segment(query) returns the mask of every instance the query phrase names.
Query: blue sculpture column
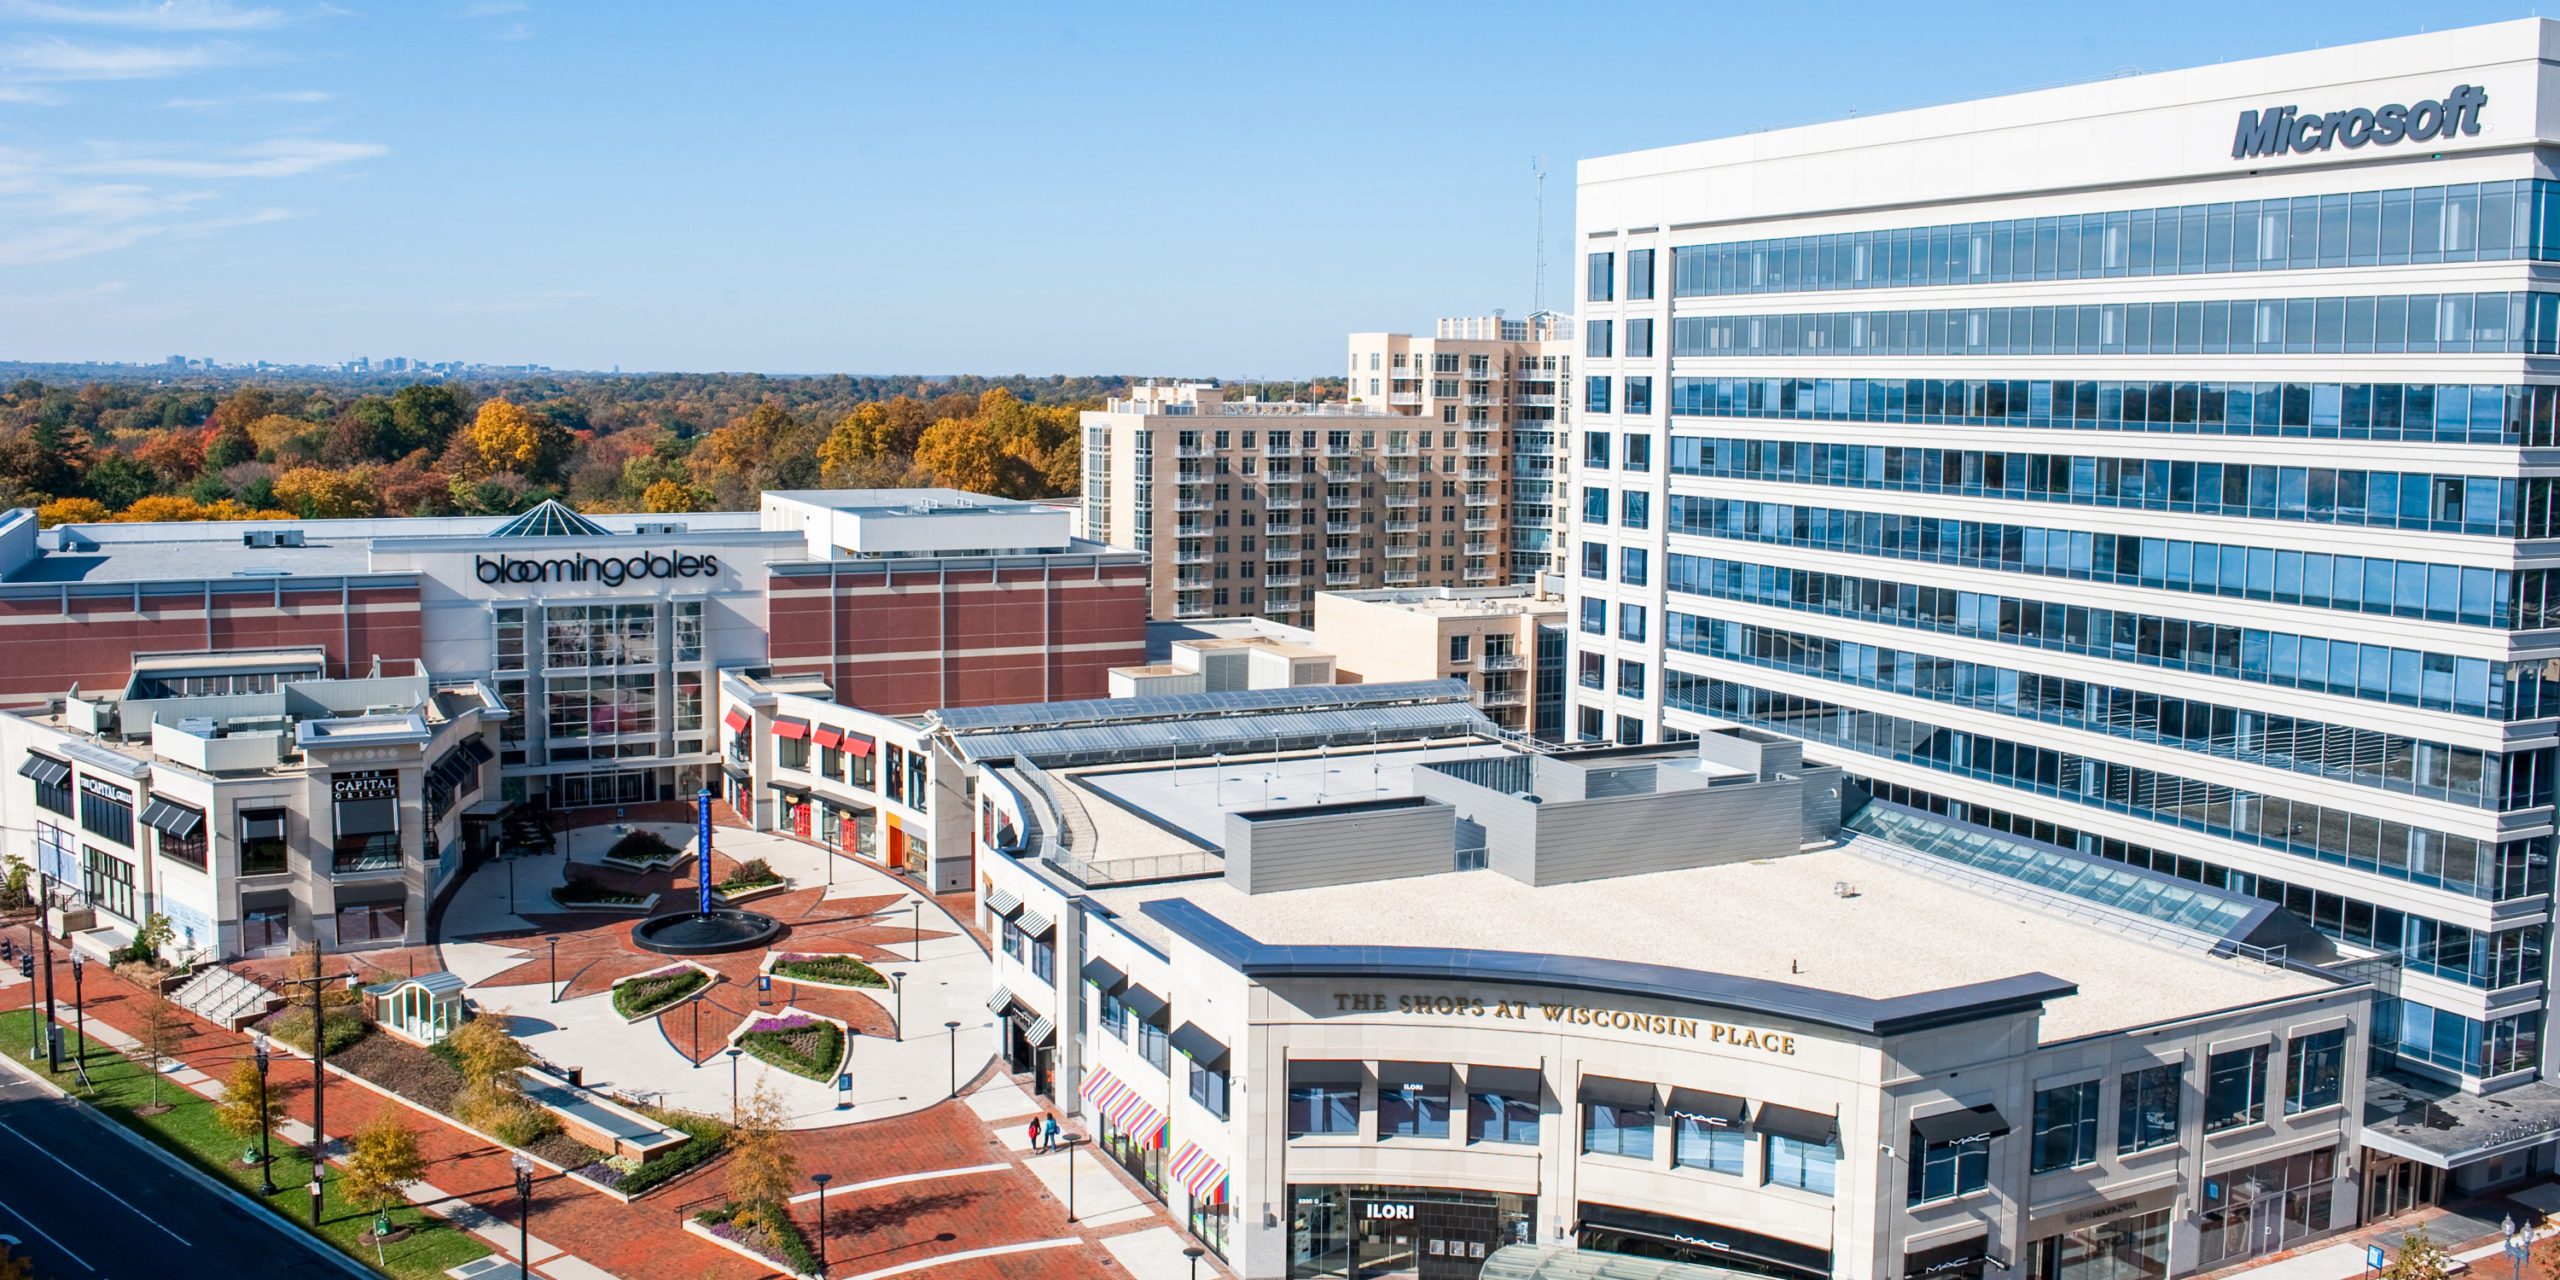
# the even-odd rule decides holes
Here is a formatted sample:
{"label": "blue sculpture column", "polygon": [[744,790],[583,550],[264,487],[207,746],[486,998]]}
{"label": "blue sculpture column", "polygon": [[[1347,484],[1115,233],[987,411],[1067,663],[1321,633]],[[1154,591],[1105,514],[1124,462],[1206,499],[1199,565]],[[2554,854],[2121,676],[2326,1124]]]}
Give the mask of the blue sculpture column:
{"label": "blue sculpture column", "polygon": [[699,791],[697,799],[698,821],[698,912],[707,915],[712,909],[712,818],[711,814],[712,792],[707,786]]}

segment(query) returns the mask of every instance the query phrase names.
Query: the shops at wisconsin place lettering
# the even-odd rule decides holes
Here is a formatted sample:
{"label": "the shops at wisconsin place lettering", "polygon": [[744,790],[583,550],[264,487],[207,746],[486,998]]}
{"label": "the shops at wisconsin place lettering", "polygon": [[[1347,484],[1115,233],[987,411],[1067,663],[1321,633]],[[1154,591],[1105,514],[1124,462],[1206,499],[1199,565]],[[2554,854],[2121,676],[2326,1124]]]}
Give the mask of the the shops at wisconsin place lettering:
{"label": "the shops at wisconsin place lettering", "polygon": [[1797,1039],[1791,1034],[1681,1016],[1558,1003],[1487,1000],[1479,997],[1375,992],[1339,992],[1333,994],[1334,1012],[1467,1017],[1529,1021],[1651,1033],[1785,1056],[1797,1054]]}
{"label": "the shops at wisconsin place lettering", "polygon": [[2454,87],[2443,99],[2304,114],[2295,106],[2247,110],[2240,113],[2231,155],[2235,159],[2345,149],[2475,135],[2480,132],[2480,111],[2489,98],[2481,86],[2465,84]]}

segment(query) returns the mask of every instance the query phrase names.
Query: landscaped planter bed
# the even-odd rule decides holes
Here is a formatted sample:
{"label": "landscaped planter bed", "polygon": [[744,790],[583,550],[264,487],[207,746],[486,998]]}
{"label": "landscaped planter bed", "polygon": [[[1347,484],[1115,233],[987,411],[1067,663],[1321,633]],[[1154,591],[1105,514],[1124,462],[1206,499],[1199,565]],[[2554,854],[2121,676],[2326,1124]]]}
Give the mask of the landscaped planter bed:
{"label": "landscaped planter bed", "polygon": [[669,869],[679,866],[693,856],[690,852],[676,847],[653,832],[633,831],[617,840],[603,856],[602,862],[616,867],[640,871]]}
{"label": "landscaped planter bed", "polygon": [[[387,1036],[370,1036],[328,1059],[329,1064],[439,1116],[452,1117],[465,1082],[459,1069],[444,1054]],[[599,1160],[602,1154],[562,1133],[551,1133],[528,1144],[522,1149],[561,1168],[574,1168]]]}
{"label": "landscaped planter bed", "polygon": [[789,1007],[779,1014],[756,1015],[734,1040],[737,1047],[771,1065],[812,1080],[832,1082],[845,1057],[846,1027],[841,1023]]}
{"label": "landscaped planter bed", "polygon": [[617,981],[612,988],[613,1008],[627,1022],[637,1022],[654,1016],[678,1005],[709,987],[715,976],[703,967],[688,963],[679,963]]}
{"label": "landscaped planter bed", "polygon": [[836,989],[853,990],[887,989],[888,982],[880,972],[868,964],[852,956],[836,954],[774,953],[768,959],[767,971],[776,977],[807,985]]}

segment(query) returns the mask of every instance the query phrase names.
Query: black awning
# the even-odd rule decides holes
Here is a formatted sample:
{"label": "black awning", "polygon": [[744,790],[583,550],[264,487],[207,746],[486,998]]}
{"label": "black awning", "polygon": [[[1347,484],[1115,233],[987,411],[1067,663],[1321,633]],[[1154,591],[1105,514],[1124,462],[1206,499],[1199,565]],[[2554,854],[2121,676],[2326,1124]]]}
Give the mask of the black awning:
{"label": "black awning", "polygon": [[1682,1089],[1674,1091],[1671,1109],[1673,1116],[1694,1119],[1714,1126],[1741,1126],[1747,1114],[1747,1104],[1743,1098],[1717,1093]]}
{"label": "black awning", "polygon": [[204,816],[201,811],[154,798],[148,802],[139,816],[143,824],[180,840],[193,839],[203,827]]}
{"label": "black awning", "polygon": [[770,789],[777,793],[805,798],[812,794],[808,787],[793,783],[783,782],[775,782],[770,784]]}
{"label": "black awning", "polygon": [[1171,1033],[1170,1040],[1173,1047],[1183,1053],[1201,1067],[1214,1070],[1224,1065],[1228,1055],[1228,1047],[1191,1022],[1185,1021]]}
{"label": "black awning", "polygon": [[749,772],[743,767],[733,762],[724,761],[723,768],[725,773],[734,780],[745,781],[749,779]]}
{"label": "black awning", "polygon": [[2010,1127],[1994,1106],[1986,1105],[1916,1118],[1912,1123],[1913,1131],[1929,1145],[1951,1145],[1988,1140],[2009,1133]]}
{"label": "black awning", "polygon": [[1088,961],[1080,972],[1085,980],[1093,983],[1107,993],[1114,991],[1127,982],[1125,974],[1107,961],[1098,957]]}
{"label": "black awning", "polygon": [[71,769],[67,763],[39,754],[31,754],[19,770],[20,775],[33,779],[43,786],[63,786],[70,777]]}
{"label": "black awning", "polygon": [[1764,1103],[1757,1109],[1756,1126],[1763,1134],[1773,1134],[1815,1145],[1829,1145],[1837,1139],[1837,1116],[1770,1103]]}
{"label": "black awning", "polygon": [[247,840],[281,839],[285,837],[286,822],[283,811],[275,810],[272,817],[256,817],[246,813],[242,815],[242,839]]}
{"label": "black awning", "polygon": [[1142,986],[1132,983],[1120,994],[1123,1004],[1144,1020],[1155,1021],[1166,1011],[1167,1004],[1166,1000]]}
{"label": "black awning", "polygon": [[494,758],[494,753],[481,738],[470,738],[461,743],[459,749],[473,766],[485,763]]}
{"label": "black awning", "polygon": [[1977,1236],[1907,1254],[1902,1267],[1905,1280],[1920,1280],[1924,1277],[1951,1277],[1957,1275],[1982,1276],[1987,1258],[1987,1236]]}

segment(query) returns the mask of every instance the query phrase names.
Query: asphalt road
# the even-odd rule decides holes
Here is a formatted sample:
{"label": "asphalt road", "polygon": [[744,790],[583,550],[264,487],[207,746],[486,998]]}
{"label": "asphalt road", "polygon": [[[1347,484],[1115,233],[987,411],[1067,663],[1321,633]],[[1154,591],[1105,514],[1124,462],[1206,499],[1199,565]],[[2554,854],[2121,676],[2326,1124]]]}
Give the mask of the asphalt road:
{"label": "asphalt road", "polygon": [[37,1280],[168,1280],[180,1276],[250,1275],[308,1280],[348,1280],[347,1270],[315,1252],[327,1247],[240,1208],[109,1132],[113,1123],[50,1095],[22,1077],[0,1069],[0,1237],[15,1237],[14,1250],[33,1259]]}

